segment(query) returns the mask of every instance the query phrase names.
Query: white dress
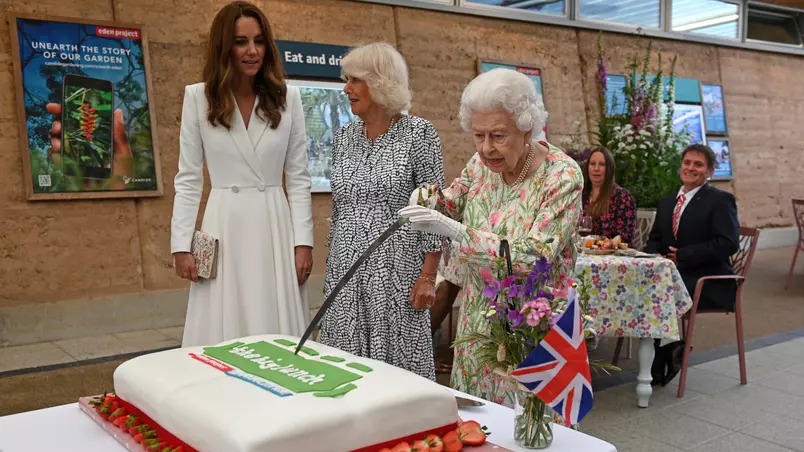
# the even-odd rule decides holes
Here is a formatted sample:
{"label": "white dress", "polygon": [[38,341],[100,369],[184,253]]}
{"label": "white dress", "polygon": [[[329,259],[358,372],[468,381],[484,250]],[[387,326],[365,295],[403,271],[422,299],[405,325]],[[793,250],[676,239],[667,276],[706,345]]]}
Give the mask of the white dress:
{"label": "white dress", "polygon": [[[244,336],[275,333],[301,336],[307,325],[309,313],[304,287],[297,286],[294,246],[313,246],[313,230],[310,188],[311,182],[307,167],[306,132],[299,88],[288,86],[287,105],[277,129],[270,129],[270,123],[258,116],[256,101],[247,130],[238,108],[234,109],[231,129],[211,125],[206,118],[208,108],[203,83],[186,86],[181,123],[179,169],[174,181],[175,191],[171,237],[171,252],[190,251],[203,185],[203,164],[206,160],[212,187],[204,214],[201,230],[219,239],[218,277],[191,284],[182,346],[206,345]],[[283,173],[287,192],[282,191]]]}

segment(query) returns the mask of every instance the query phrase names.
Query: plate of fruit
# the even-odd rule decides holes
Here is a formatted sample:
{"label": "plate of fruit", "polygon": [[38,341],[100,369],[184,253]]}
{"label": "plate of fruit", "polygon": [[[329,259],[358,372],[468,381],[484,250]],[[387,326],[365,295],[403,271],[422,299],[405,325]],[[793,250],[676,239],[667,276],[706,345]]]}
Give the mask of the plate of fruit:
{"label": "plate of fruit", "polygon": [[582,248],[582,253],[593,255],[610,255],[615,253],[619,250],[624,250],[628,248],[628,244],[622,241],[621,237],[619,235],[612,238],[608,238],[604,236],[588,237],[584,240]]}

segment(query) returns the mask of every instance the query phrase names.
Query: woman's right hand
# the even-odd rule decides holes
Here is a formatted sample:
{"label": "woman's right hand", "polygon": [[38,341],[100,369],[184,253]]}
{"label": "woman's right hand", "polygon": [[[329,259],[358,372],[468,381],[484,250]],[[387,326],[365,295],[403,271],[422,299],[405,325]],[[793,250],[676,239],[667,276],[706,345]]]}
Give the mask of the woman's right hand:
{"label": "woman's right hand", "polygon": [[178,252],[173,254],[176,273],[179,277],[195,282],[199,281],[195,259],[190,252]]}

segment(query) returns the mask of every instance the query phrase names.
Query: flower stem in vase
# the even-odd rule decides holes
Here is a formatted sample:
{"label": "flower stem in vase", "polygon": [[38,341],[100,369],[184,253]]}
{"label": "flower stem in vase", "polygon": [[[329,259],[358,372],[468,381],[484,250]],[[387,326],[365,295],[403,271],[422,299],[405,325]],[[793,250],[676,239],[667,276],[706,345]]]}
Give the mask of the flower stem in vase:
{"label": "flower stem in vase", "polygon": [[515,440],[518,445],[524,448],[533,449],[540,449],[547,448],[551,444],[553,439],[552,424],[552,409],[531,393],[517,393],[516,413],[515,418]]}

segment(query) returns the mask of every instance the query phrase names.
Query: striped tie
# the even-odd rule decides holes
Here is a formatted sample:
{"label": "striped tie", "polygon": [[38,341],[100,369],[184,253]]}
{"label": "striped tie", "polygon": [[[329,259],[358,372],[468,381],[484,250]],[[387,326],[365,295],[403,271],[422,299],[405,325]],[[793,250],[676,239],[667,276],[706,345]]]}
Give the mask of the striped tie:
{"label": "striped tie", "polygon": [[677,198],[677,202],[673,212],[672,219],[672,226],[674,238],[678,239],[677,238],[680,216],[682,207],[685,201],[685,196],[686,195],[682,194]]}

